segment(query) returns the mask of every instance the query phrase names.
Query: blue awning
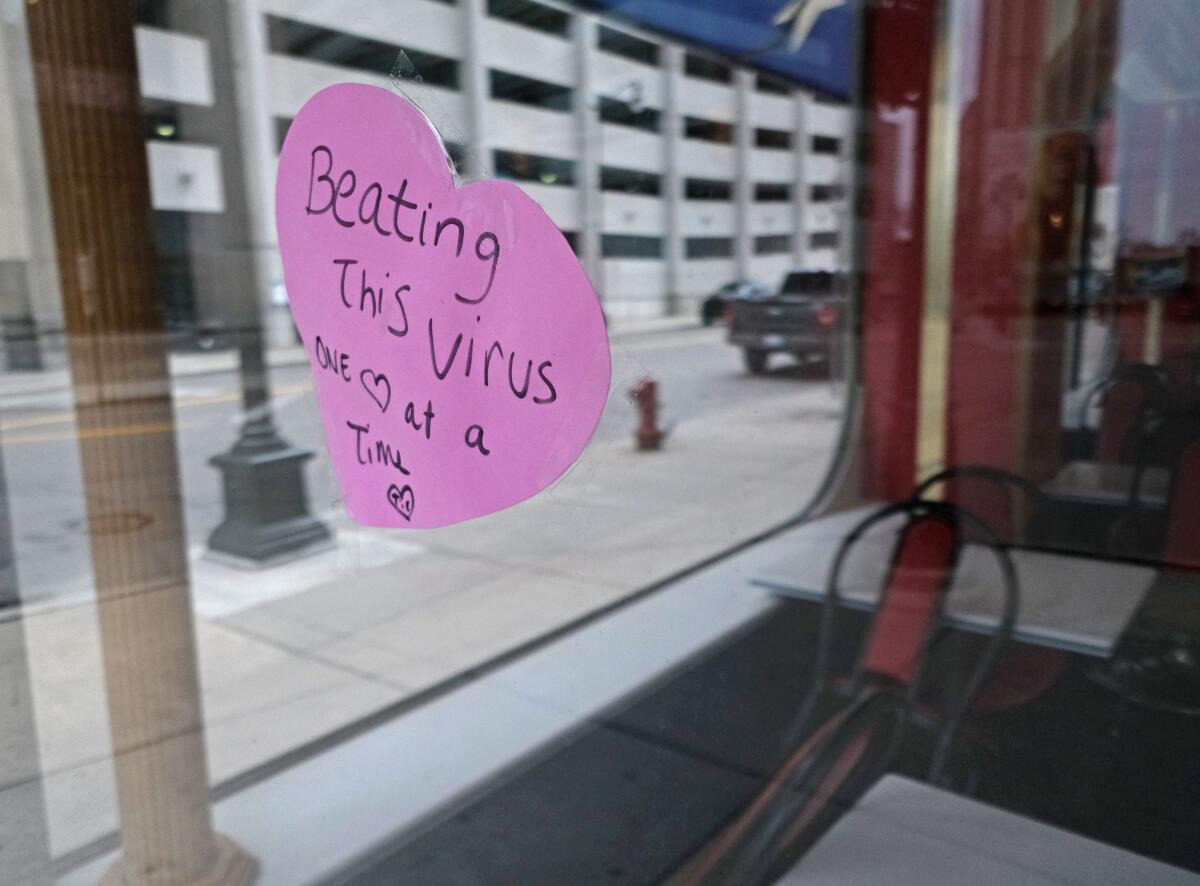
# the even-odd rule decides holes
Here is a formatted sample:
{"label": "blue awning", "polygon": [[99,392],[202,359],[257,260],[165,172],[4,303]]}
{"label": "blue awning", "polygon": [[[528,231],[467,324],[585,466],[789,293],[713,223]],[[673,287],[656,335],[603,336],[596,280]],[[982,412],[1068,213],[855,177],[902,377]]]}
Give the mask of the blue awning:
{"label": "blue awning", "polygon": [[734,58],[742,63],[766,70],[831,96],[848,100],[851,81],[852,21],[849,3],[829,9],[820,15],[804,43],[796,50],[789,49],[783,29],[771,22],[773,18],[786,4],[786,0],[579,0],[579,5],[623,19],[642,27],[700,45],[714,52]]}

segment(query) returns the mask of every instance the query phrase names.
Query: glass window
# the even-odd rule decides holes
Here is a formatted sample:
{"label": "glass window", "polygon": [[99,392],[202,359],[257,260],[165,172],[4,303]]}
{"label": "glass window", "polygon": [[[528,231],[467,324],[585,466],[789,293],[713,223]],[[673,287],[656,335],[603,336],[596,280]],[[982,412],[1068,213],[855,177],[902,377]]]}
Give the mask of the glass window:
{"label": "glass window", "polygon": [[706,141],[721,144],[732,144],[734,136],[734,126],[729,123],[684,115],[684,138]]}
{"label": "glass window", "polygon": [[789,253],[791,249],[791,236],[785,235],[762,235],[754,237],[754,248],[755,254],[764,255]]}
{"label": "glass window", "polygon": [[600,168],[599,185],[601,190],[656,196],[661,193],[661,177],[657,174],[636,170],[604,166]]}
{"label": "glass window", "polygon": [[167,5],[166,0],[134,0],[135,20],[138,24],[161,28],[168,27]]}
{"label": "glass window", "polygon": [[609,258],[636,259],[661,259],[663,255],[663,241],[660,237],[604,233],[601,239],[601,250],[604,257]]}
{"label": "glass window", "polygon": [[841,147],[841,143],[840,139],[834,137],[823,135],[814,135],[811,139],[810,145],[812,152],[816,154],[837,155],[840,151]]}
{"label": "glass window", "polygon": [[487,7],[488,15],[548,33],[563,36],[567,35],[570,24],[570,14],[558,9],[528,0],[488,0]]}
{"label": "glass window", "polygon": [[447,140],[445,144],[447,152],[456,171],[461,174],[465,172],[466,168],[466,156],[467,148],[463,143],[454,141]]}
{"label": "glass window", "polygon": [[782,95],[790,95],[793,90],[792,85],[785,80],[766,74],[760,73],[755,76],[755,87],[758,91],[771,94]]}
{"label": "glass window", "polygon": [[760,148],[788,150],[792,147],[792,134],[788,131],[760,127],[755,129],[754,133],[755,139],[755,146]]}
{"label": "glass window", "polygon": [[729,181],[689,177],[684,179],[684,195],[688,200],[711,201],[731,201],[733,197],[733,183]]}
{"label": "glass window", "polygon": [[600,96],[598,110],[601,121],[608,123],[636,128],[655,133],[659,132],[661,115],[658,110],[650,108],[639,108],[635,110],[626,102],[604,96]]}
{"label": "glass window", "polygon": [[413,69],[427,84],[458,89],[458,63],[452,58],[363,37],[281,16],[267,15],[269,45],[272,52],[389,76],[398,64],[403,69]]}
{"label": "glass window", "polygon": [[602,50],[648,65],[657,67],[659,63],[659,48],[657,44],[601,24],[597,29],[597,46]]}
{"label": "glass window", "polygon": [[489,70],[491,98],[523,104],[547,110],[562,112],[569,112],[572,108],[572,90],[568,87],[499,70]]}
{"label": "glass window", "polygon": [[174,105],[155,103],[155,106],[145,107],[144,116],[146,135],[147,139],[168,141],[182,138],[182,134],[179,129],[179,120],[178,109]]}
{"label": "glass window", "polygon": [[[238,2],[7,2],[0,21],[0,884],[493,884],[1192,883],[1200,874],[1200,294],[1200,3],[1183,0],[930,0],[802,3],[353,0]],[[413,530],[413,512],[466,505],[512,505],[462,521]]]}
{"label": "glass window", "polygon": [[727,258],[733,255],[733,239],[728,237],[687,237],[685,241],[685,256],[690,259],[715,258]]}
{"label": "glass window", "polygon": [[828,202],[841,199],[844,195],[842,186],[837,184],[815,184],[810,186],[809,191],[809,197],[812,202]]}
{"label": "glass window", "polygon": [[158,280],[161,287],[164,310],[168,319],[167,326],[174,332],[186,334],[196,323],[196,291],[193,281],[191,256],[189,249],[189,213],[170,210],[156,210],[154,214]]}
{"label": "glass window", "polygon": [[732,79],[732,68],[728,65],[711,58],[689,52],[684,55],[684,68],[686,76],[722,83],[729,83]]}
{"label": "glass window", "polygon": [[494,169],[497,177],[529,182],[536,182],[547,185],[572,186],[575,182],[575,164],[568,160],[525,153],[502,150],[495,150],[493,154]]}
{"label": "glass window", "polygon": [[792,184],[788,182],[755,182],[754,187],[754,201],[759,202],[790,202],[792,198]]}
{"label": "glass window", "polygon": [[276,117],[274,119],[275,143],[275,150],[277,155],[281,150],[292,122],[292,118]]}

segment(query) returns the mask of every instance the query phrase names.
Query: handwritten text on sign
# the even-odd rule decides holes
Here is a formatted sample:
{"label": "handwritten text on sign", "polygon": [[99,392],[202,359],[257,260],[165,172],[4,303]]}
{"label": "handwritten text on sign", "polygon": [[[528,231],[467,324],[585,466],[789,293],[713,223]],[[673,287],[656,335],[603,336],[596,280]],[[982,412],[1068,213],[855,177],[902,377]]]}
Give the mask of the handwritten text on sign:
{"label": "handwritten text on sign", "polygon": [[329,450],[346,507],[353,518],[366,525],[423,528],[440,526],[484,515],[520,502],[550,485],[579,456],[594,430],[608,394],[611,370],[608,340],[596,295],[557,226],[535,202],[510,182],[480,181],[455,189],[443,144],[422,113],[397,94],[365,85],[339,84],[315,94],[292,123],[280,157],[276,189],[276,218],[290,305],[310,359]]}

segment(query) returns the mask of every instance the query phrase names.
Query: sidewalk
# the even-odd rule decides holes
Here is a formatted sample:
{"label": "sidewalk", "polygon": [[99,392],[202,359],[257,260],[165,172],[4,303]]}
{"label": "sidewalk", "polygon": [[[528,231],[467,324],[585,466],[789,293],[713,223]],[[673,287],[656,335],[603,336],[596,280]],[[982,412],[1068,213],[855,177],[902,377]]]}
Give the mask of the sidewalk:
{"label": "sidewalk", "polygon": [[[828,386],[781,386],[777,394],[727,406],[704,417],[679,423],[662,453],[636,453],[625,438],[592,446],[573,470],[547,492],[502,514],[434,531],[391,533],[358,527],[337,515],[338,545],[333,549],[262,573],[244,573],[193,554],[193,591],[212,781],[219,784],[344,725],[438,684],[767,529],[801,510],[823,476],[838,431],[838,404]],[[25,617],[52,852],[59,856],[115,830],[115,801],[95,602],[84,593],[68,603],[33,608]],[[629,403],[614,397],[608,408],[628,411]]]}

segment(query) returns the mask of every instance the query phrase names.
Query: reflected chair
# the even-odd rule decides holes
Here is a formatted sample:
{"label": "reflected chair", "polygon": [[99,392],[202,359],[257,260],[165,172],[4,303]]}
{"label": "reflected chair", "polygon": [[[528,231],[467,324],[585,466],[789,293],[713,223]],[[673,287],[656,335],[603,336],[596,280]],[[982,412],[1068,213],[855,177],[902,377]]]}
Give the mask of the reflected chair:
{"label": "reflected chair", "polygon": [[1121,696],[1122,701],[1196,717],[1200,712],[1200,547],[1200,434],[1181,447],[1173,472],[1164,531],[1157,536],[1162,540],[1156,547],[1147,547],[1144,512],[1132,511],[1122,531],[1125,550],[1157,560],[1162,571],[1113,657],[1089,669],[1090,678]]}
{"label": "reflected chair", "polygon": [[[843,538],[832,562],[821,612],[815,660],[816,680],[803,705],[786,747],[795,747],[752,802],[666,882],[679,886],[768,883],[781,874],[887,771],[903,739],[922,681],[962,546],[962,527],[984,542],[998,562],[1004,587],[1001,619],[962,692],[938,718],[937,740],[929,773],[936,781],[959,722],[987,675],[1002,643],[1011,633],[1016,611],[1016,582],[1010,559],[986,525],[965,510],[946,503],[912,499],[881,507],[862,520]],[[874,615],[850,678],[832,673],[835,615],[843,600],[843,581],[851,553],[871,529],[892,520],[903,520],[883,581]]]}
{"label": "reflected chair", "polygon": [[[844,539],[831,566],[816,654],[817,690],[810,695],[805,707],[819,707],[822,690],[853,698],[868,687],[901,687],[911,711],[930,721],[935,738],[929,773],[930,781],[939,781],[961,720],[983,688],[1006,641],[1011,637],[1018,607],[1018,588],[1012,559],[991,528],[970,511],[958,505],[915,497],[885,506],[864,518]],[[929,662],[939,654],[950,634],[942,629],[941,618],[963,544],[968,541],[986,548],[996,563],[1001,584],[1000,619],[981,647],[973,649],[975,662],[965,670],[966,679],[933,711],[923,702]],[[855,671],[847,682],[830,675],[835,616],[842,597],[843,575],[850,553],[872,528],[898,517],[904,518],[883,584],[878,605]]]}
{"label": "reflected chair", "polygon": [[[927,478],[914,488],[913,498],[923,498],[939,487],[944,487],[947,501],[967,510],[986,524],[1001,545],[1020,546],[1030,541],[1027,534],[1034,517],[1048,513],[1049,501],[1041,489],[1028,480],[1007,470],[991,466],[970,464],[951,466]],[[971,705],[974,712],[991,712],[1012,709],[1032,701],[1052,686],[1066,669],[1067,655],[1063,651],[1039,646],[1022,645],[1000,649],[994,668]],[[979,638],[963,638],[967,645],[977,645]]]}
{"label": "reflected chair", "polygon": [[[966,510],[985,524],[1000,544],[1008,546],[1025,544],[1028,516],[1041,511],[1047,504],[1046,496],[1039,487],[1022,477],[1006,470],[988,465],[971,464],[951,466],[925,479],[914,488],[912,498],[930,498],[930,493],[939,487],[944,487],[946,500]],[[1025,509],[1021,509],[1019,501],[1024,498]]]}
{"label": "reflected chair", "polygon": [[[1200,568],[1200,546],[1194,539],[1195,520],[1200,517],[1200,504],[1195,497],[1200,491],[1200,481],[1197,477],[1197,446],[1200,441],[1200,416],[1189,412],[1172,412],[1155,428],[1154,447],[1147,447],[1135,465],[1125,512],[1113,525],[1108,534],[1106,550],[1119,557],[1163,561],[1176,569]],[[1147,468],[1152,466],[1167,467],[1172,474],[1166,512],[1142,506],[1142,488]]]}
{"label": "reflected chair", "polygon": [[1191,411],[1200,405],[1200,351],[1189,353],[1175,353],[1162,359],[1160,366],[1164,378],[1168,383],[1172,398],[1177,407]]}
{"label": "reflected chair", "polygon": [[1096,440],[1094,459],[1098,462],[1110,464],[1134,464],[1145,449],[1157,423],[1169,410],[1172,400],[1169,385],[1160,369],[1146,364],[1130,364],[1117,369],[1084,400],[1083,413],[1085,420],[1096,395],[1100,397],[1101,415]]}
{"label": "reflected chair", "polygon": [[858,801],[886,771],[903,733],[907,707],[903,695],[893,689],[870,690],[832,716],[790,755],[744,811],[663,883],[667,886],[745,886],[775,882],[843,814]]}

